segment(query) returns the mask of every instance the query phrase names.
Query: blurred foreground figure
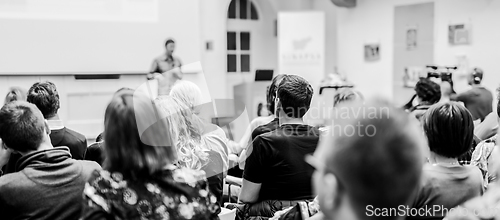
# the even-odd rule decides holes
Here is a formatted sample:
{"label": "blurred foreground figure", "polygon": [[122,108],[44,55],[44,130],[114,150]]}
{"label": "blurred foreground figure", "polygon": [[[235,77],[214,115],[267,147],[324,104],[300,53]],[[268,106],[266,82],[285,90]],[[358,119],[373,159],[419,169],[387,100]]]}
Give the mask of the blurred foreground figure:
{"label": "blurred foreground figure", "polygon": [[130,219],[137,220],[148,219],[152,220],[161,219],[218,219],[217,214],[221,211],[215,196],[210,193],[204,173],[188,169],[179,169],[172,164],[177,160],[176,150],[168,133],[168,126],[167,121],[158,117],[158,111],[150,99],[139,93],[135,94],[131,91],[122,91],[114,96],[105,113],[105,123],[104,138],[106,158],[103,171],[95,171],[85,187],[84,196],[84,209],[82,219]]}
{"label": "blurred foreground figure", "polygon": [[[21,101],[15,101],[7,104],[0,110],[0,136],[3,142],[2,146],[11,151],[18,152],[21,156],[17,162],[14,173],[3,175],[0,179],[0,215],[2,220],[17,219],[17,220],[28,219],[52,220],[57,219],[78,219],[81,213],[82,194],[86,181],[90,176],[92,171],[101,168],[96,162],[76,160],[72,159],[69,149],[65,147],[53,147],[49,137],[50,131],[42,114],[35,105]],[[3,149],[0,154],[6,153]]]}
{"label": "blurred foreground figure", "polygon": [[[375,102],[368,102],[364,107],[355,102],[347,108],[360,109],[360,112],[367,112],[368,115],[356,115],[357,110],[353,111],[349,116],[336,120],[335,127],[331,128],[323,137],[314,155],[305,158],[316,170],[313,177],[314,186],[322,212],[312,218],[319,219],[404,219],[406,216],[382,216],[380,209],[396,209],[402,205],[408,206],[418,185],[421,176],[424,159],[424,153],[425,141],[417,122],[401,110],[392,107],[380,101]],[[289,216],[285,215],[280,219],[302,219],[297,216]],[[358,126],[362,128],[353,133],[350,131]]]}

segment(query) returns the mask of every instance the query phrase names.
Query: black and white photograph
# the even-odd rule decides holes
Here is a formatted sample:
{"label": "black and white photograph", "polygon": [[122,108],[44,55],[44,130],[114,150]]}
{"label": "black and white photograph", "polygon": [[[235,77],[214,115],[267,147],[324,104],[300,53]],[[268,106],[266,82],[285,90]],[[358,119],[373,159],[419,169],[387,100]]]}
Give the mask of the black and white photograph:
{"label": "black and white photograph", "polygon": [[0,220],[383,220],[500,220],[500,149],[497,139],[500,133],[500,0],[0,0]]}

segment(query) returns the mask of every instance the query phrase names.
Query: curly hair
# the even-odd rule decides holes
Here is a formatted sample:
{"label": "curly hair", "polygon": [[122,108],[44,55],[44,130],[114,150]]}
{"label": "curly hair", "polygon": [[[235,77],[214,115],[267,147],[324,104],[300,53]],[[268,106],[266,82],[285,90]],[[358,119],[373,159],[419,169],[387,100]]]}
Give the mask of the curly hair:
{"label": "curly hair", "polygon": [[206,148],[201,140],[201,129],[198,123],[193,120],[193,114],[190,108],[181,101],[171,96],[160,96],[155,100],[155,104],[159,107],[160,114],[166,121],[169,126],[168,131],[169,135],[174,138],[175,145],[177,150],[178,162],[181,166],[193,169],[199,170],[208,163],[208,153],[205,152]]}
{"label": "curly hair", "polygon": [[415,89],[417,95],[422,101],[423,102],[427,104],[432,104],[430,105],[437,103],[441,98],[441,91],[440,86],[436,83],[428,79],[424,78],[425,79],[422,79],[416,84]]}
{"label": "curly hair", "polygon": [[44,82],[37,82],[29,89],[27,97],[27,101],[31,103],[36,105],[40,110],[45,118],[50,118],[55,116],[60,107],[60,103],[59,96],[58,92],[54,83],[48,81]]}

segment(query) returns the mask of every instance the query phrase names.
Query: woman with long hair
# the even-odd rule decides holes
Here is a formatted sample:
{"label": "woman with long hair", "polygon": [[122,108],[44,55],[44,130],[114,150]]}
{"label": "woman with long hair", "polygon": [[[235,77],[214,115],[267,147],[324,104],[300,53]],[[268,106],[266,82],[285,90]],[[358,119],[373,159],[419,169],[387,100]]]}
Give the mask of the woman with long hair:
{"label": "woman with long hair", "polygon": [[177,160],[177,152],[167,131],[169,126],[166,120],[161,120],[155,105],[144,95],[128,91],[122,91],[114,96],[105,113],[104,145],[106,157],[103,171],[95,171],[84,189],[84,209],[82,219],[203,219],[218,219],[217,215],[220,211],[220,207],[216,202],[216,198],[210,192],[203,172],[196,171],[188,168],[178,168],[173,165]]}
{"label": "woman with long hair", "polygon": [[177,164],[182,167],[185,167],[196,170],[203,170],[207,175],[210,191],[215,194],[220,205],[222,202],[223,183],[224,173],[224,162],[219,152],[209,146],[204,140],[202,133],[202,127],[195,120],[195,116],[189,107],[179,100],[170,96],[160,96],[154,101],[160,110],[159,115],[165,119],[168,127],[167,132],[168,136],[173,137],[173,144],[177,151]]}

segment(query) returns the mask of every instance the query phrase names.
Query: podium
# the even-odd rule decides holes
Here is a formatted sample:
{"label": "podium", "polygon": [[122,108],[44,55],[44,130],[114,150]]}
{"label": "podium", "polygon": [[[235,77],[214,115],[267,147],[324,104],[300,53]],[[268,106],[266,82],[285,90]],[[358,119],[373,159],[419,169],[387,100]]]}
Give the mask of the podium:
{"label": "podium", "polygon": [[[271,81],[257,81],[253,82],[249,82],[240,84],[234,86],[234,97],[233,97],[236,102],[243,102],[244,105],[248,113],[250,121],[259,116],[257,113],[259,103],[262,103],[263,112],[267,112],[267,102],[266,98],[267,92],[267,87],[271,85]],[[236,115],[238,115],[242,113],[244,109],[235,109]]]}

